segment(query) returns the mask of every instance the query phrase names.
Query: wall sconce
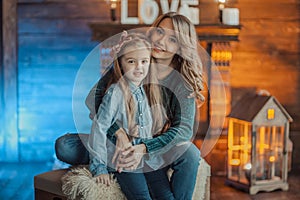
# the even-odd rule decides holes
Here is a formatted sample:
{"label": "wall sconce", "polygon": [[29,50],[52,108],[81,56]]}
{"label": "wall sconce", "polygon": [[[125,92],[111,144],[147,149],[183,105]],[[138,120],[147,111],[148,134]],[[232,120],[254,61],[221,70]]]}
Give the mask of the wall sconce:
{"label": "wall sconce", "polygon": [[112,21],[116,21],[116,13],[117,1],[119,0],[110,0],[110,5],[111,9],[110,7],[110,13],[111,19]]}
{"label": "wall sconce", "polygon": [[223,11],[223,10],[225,7],[226,0],[218,0],[219,15],[219,20],[222,24],[223,20],[222,19]]}

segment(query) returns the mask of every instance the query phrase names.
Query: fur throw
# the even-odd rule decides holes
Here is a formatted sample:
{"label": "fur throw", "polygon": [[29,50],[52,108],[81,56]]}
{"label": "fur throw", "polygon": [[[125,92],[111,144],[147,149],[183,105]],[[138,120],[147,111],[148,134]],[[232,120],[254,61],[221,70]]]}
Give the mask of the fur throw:
{"label": "fur throw", "polygon": [[[119,185],[115,179],[114,179],[113,183],[109,186],[100,183],[96,183],[89,170],[87,166],[79,166],[75,167],[71,167],[69,171],[61,177],[62,185],[62,191],[68,199],[73,200],[81,199],[84,200],[126,200],[125,196],[121,190]],[[193,195],[193,200],[210,200],[210,166],[206,163],[204,159],[201,158],[196,181],[195,189]],[[168,174],[170,178],[173,172],[173,171],[169,169]]]}
{"label": "fur throw", "polygon": [[73,167],[61,178],[62,184],[62,191],[68,199],[74,200],[76,199],[93,200],[97,199],[98,200],[126,200],[125,196],[121,190],[119,185],[115,179],[113,181],[111,185],[107,186],[101,183],[97,183],[90,172],[87,167],[83,166],[76,166],[78,167]]}

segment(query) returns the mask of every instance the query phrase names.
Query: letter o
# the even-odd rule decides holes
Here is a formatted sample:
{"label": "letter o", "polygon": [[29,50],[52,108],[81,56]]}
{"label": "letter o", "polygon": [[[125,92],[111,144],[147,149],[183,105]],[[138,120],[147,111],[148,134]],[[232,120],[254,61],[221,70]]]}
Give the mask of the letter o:
{"label": "letter o", "polygon": [[159,8],[156,2],[152,0],[145,0],[142,4],[140,8],[140,16],[142,20],[145,24],[152,24],[158,16],[159,12]]}

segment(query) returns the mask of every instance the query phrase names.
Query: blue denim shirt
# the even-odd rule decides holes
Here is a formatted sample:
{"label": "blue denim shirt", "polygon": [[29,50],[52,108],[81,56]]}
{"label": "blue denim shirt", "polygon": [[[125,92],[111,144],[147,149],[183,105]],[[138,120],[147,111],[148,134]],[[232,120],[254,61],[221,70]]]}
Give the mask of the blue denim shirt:
{"label": "blue denim shirt", "polygon": [[[93,120],[91,131],[89,138],[88,147],[87,147],[90,153],[90,168],[91,172],[95,175],[104,174],[108,174],[107,167],[114,168],[114,164],[110,162],[115,151],[115,146],[112,142],[108,140],[106,135],[108,130],[112,124],[116,123],[120,127],[122,127],[128,134],[128,122],[126,113],[126,109],[122,90],[118,84],[113,84],[107,91],[100,106],[96,116]],[[138,87],[131,83],[130,82],[129,87],[131,92],[136,106],[135,122],[139,127],[139,138],[132,139],[133,144],[139,144],[141,141],[141,139],[148,139],[152,138],[152,119],[150,109],[146,95],[144,90],[142,86]],[[142,167],[142,161],[140,167]]]}

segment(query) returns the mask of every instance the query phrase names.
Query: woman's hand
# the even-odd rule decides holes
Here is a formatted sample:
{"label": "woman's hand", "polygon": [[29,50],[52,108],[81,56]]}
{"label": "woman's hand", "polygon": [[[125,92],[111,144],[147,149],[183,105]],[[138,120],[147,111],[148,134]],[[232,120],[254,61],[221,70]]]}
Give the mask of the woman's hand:
{"label": "woman's hand", "polygon": [[121,169],[121,171],[119,170],[117,171],[121,172],[122,170],[122,169],[129,170],[135,170],[138,166],[142,159],[142,158],[146,152],[146,148],[145,144],[140,144],[138,145],[132,146],[130,147],[126,150],[122,152],[118,159],[117,166],[118,169]]}
{"label": "woman's hand", "polygon": [[96,183],[100,183],[104,184],[108,186],[110,185],[112,180],[111,179],[109,174],[100,174],[99,176],[95,177]]}
{"label": "woman's hand", "polygon": [[[112,159],[113,164],[114,163],[122,151],[123,151],[131,147],[133,145],[130,142],[128,137],[127,136],[126,132],[121,128],[115,133],[117,139],[116,142],[116,149]],[[117,169],[118,171],[118,168]]]}

